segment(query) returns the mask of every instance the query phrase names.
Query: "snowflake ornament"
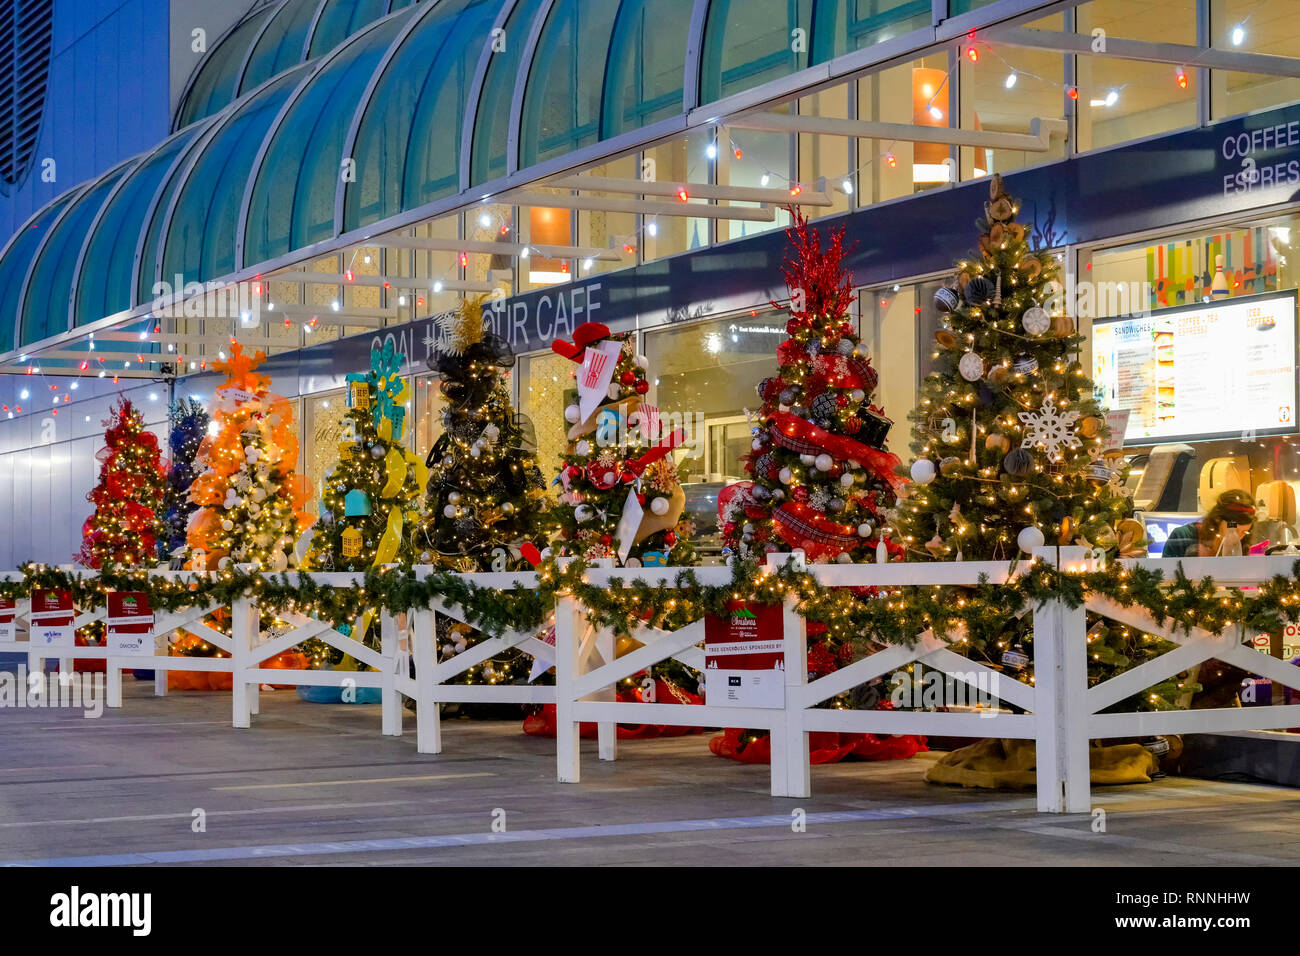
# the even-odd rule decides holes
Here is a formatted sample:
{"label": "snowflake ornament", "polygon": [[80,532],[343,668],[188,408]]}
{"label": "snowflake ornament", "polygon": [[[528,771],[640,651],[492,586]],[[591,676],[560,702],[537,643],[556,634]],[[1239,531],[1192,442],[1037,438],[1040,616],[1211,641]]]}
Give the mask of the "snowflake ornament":
{"label": "snowflake ornament", "polygon": [[1062,448],[1075,449],[1081,447],[1081,442],[1073,430],[1080,414],[1077,410],[1062,412],[1056,408],[1054,398],[1047,396],[1038,412],[1019,412],[1019,418],[1026,426],[1026,433],[1021,448],[1042,448],[1052,462],[1060,461],[1063,457]]}
{"label": "snowflake ornament", "polygon": [[823,486],[817,486],[811,492],[808,499],[808,503],[817,510],[822,512],[826,511],[832,496],[829,490]]}

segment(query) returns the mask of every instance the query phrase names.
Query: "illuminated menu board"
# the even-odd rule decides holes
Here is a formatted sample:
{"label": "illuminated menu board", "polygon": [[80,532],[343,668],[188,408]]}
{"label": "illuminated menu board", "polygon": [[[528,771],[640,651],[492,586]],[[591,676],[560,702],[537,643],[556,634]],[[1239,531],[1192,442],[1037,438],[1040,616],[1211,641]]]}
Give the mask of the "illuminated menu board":
{"label": "illuminated menu board", "polygon": [[1139,317],[1095,321],[1093,331],[1093,378],[1098,400],[1109,410],[1131,410],[1124,438],[1126,444],[1203,440],[1248,435],[1277,435],[1297,432],[1297,292],[1291,291],[1237,298],[1163,310]]}

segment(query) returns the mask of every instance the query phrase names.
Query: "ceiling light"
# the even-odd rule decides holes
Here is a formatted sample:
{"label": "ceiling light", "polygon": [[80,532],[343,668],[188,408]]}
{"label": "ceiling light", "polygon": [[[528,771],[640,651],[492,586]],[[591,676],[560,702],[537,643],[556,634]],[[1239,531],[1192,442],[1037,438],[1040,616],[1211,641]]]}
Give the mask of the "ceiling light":
{"label": "ceiling light", "polygon": [[1234,46],[1239,46],[1243,42],[1245,34],[1243,26],[1239,24],[1233,27],[1231,35],[1231,41]]}
{"label": "ceiling light", "polygon": [[1011,89],[1016,85],[1017,79],[1017,75],[1014,70],[1006,76],[1005,85],[1005,89]]}
{"label": "ceiling light", "polygon": [[479,223],[482,228],[489,228],[491,224],[491,218],[487,212],[482,212],[479,217]]}

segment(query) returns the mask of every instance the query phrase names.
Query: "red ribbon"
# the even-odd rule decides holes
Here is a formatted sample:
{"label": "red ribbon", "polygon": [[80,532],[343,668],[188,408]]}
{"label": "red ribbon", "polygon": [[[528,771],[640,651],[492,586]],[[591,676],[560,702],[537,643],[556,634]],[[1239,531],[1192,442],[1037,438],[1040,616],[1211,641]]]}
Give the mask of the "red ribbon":
{"label": "red ribbon", "polygon": [[808,421],[790,413],[776,412],[771,415],[769,430],[775,444],[802,454],[817,454],[824,452],[841,461],[850,460],[856,461],[888,483],[896,494],[902,487],[905,481],[893,471],[901,462],[896,455],[878,450],[846,436],[833,434]]}

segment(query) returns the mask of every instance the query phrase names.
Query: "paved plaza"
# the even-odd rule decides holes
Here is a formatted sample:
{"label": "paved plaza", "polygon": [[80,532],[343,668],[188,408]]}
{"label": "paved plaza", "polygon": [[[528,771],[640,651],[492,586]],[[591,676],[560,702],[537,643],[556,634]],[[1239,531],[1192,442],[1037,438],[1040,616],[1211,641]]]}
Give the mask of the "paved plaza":
{"label": "paved plaza", "polygon": [[[1093,805],[1105,810],[1105,833],[1094,832],[1094,817],[1037,815],[1032,794],[980,792],[928,785],[921,778],[932,754],[896,763],[850,763],[812,768],[813,797],[801,801],[770,797],[767,766],[745,766],[710,755],[706,735],[621,743],[618,763],[598,762],[593,741],[584,741],[583,782],[575,786],[555,782],[554,741],[524,736],[517,721],[448,720],[441,756],[416,754],[413,715],[407,712],[404,738],[380,737],[378,707],[308,705],[290,691],[262,692],[262,711],[248,731],[230,727],[228,693],[178,693],[154,699],[151,684],[126,680],[124,708],[90,721],[71,709],[0,711],[0,863],[299,865],[859,865],[1209,865],[1264,866],[1300,863],[1300,791],[1277,787],[1170,777],[1147,785],[1097,789]],[[802,833],[792,825],[796,808],[807,814]],[[193,832],[200,815],[206,832]]]}

